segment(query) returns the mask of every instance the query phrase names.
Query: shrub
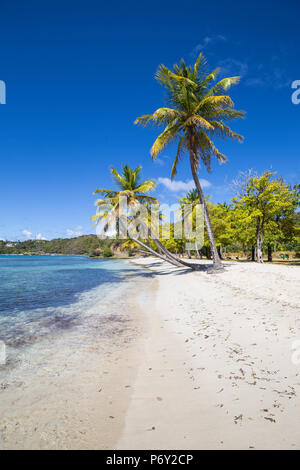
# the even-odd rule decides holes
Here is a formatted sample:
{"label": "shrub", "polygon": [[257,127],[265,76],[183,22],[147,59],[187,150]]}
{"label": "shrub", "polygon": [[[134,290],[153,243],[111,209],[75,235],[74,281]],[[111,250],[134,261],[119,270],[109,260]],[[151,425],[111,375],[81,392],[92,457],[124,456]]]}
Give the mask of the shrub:
{"label": "shrub", "polygon": [[110,248],[106,247],[103,250],[103,257],[108,258],[114,256],[114,254]]}

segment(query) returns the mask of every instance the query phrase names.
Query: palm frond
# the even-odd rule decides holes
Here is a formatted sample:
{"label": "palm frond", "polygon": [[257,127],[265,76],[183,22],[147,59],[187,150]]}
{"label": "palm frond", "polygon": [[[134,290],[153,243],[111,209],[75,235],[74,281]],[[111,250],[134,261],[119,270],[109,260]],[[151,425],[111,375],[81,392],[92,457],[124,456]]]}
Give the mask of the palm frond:
{"label": "palm frond", "polygon": [[203,130],[199,129],[199,134],[195,135],[199,139],[198,146],[200,156],[208,171],[210,171],[211,167],[211,157],[214,156],[218,159],[219,163],[223,163],[227,161],[227,157],[218,150],[212,141],[209,137]]}
{"label": "palm frond", "polygon": [[174,126],[167,126],[165,130],[158,136],[153,145],[150,152],[153,160],[154,160],[163,149],[164,147],[177,137],[178,133],[180,127],[176,124],[172,125]]}
{"label": "palm frond", "polygon": [[126,188],[126,181],[117,171],[114,167],[111,167],[111,173],[117,185],[122,189]]}
{"label": "palm frond", "polygon": [[164,65],[162,63],[158,68],[158,69],[155,75],[155,79],[165,88],[169,91],[173,93],[175,92],[175,85],[171,77],[172,72]]}
{"label": "palm frond", "polygon": [[190,86],[194,88],[197,86],[197,83],[189,78],[185,76],[175,74],[175,73],[170,72],[169,77],[170,75],[170,79],[173,79],[178,86],[178,82],[183,82],[185,86]]}
{"label": "palm frond", "polygon": [[210,121],[213,127],[211,134],[217,137],[220,137],[224,139],[227,138],[235,139],[239,141],[239,142],[243,142],[244,138],[243,136],[233,131],[227,126],[219,122],[215,121]]}
{"label": "palm frond", "polygon": [[203,109],[204,111],[209,113],[210,110],[216,110],[217,112],[222,110],[222,108],[226,107],[230,108],[234,106],[234,104],[231,98],[227,95],[220,95],[216,96],[212,95],[214,96],[207,96],[201,100],[195,109],[195,113],[199,112]]}
{"label": "palm frond", "polygon": [[194,114],[188,118],[185,122],[186,127],[187,126],[191,126],[193,125],[198,127],[203,128],[207,130],[213,130],[214,128],[212,124],[204,118],[199,115]]}
{"label": "palm frond", "polygon": [[203,79],[201,80],[199,86],[200,84],[201,89],[205,89],[209,86],[210,82],[214,81],[219,73],[220,72],[220,68],[216,68]]}
{"label": "palm frond", "polygon": [[104,195],[104,197],[112,197],[117,194],[117,191],[115,191],[103,188],[99,188],[101,189],[96,189],[93,194],[97,194],[100,193]]}
{"label": "palm frond", "polygon": [[192,78],[196,81],[199,76],[199,73],[203,73],[207,63],[207,61],[202,52],[201,52],[196,60],[194,65],[193,68]]}
{"label": "palm frond", "polygon": [[104,199],[99,199],[95,201],[95,205],[99,206],[105,204],[114,204],[116,200],[116,196],[112,197],[111,199],[111,197],[107,197]]}
{"label": "palm frond", "polygon": [[183,147],[185,139],[185,135],[183,135],[180,139],[177,149],[177,152],[172,166],[171,173],[171,179],[172,181],[177,173],[177,166],[180,159],[182,155],[183,151]]}
{"label": "palm frond", "polygon": [[151,114],[146,114],[148,115],[144,115],[137,118],[136,119],[134,122],[134,124],[143,125],[141,126],[145,127],[152,121],[153,121],[153,115]]}
{"label": "palm frond", "polygon": [[221,80],[211,88],[207,94],[207,96],[216,95],[225,91],[226,91],[232,86],[239,83],[240,79],[239,75],[234,77],[228,77]]}
{"label": "palm frond", "polygon": [[142,182],[134,191],[136,193],[150,192],[154,190],[157,184],[154,180],[146,180]]}
{"label": "palm frond", "polygon": [[162,125],[166,124],[167,125],[174,121],[175,119],[180,117],[181,113],[177,110],[169,108],[159,108],[154,112],[152,118],[154,122],[158,125]]}
{"label": "palm frond", "polygon": [[146,195],[137,195],[136,198],[139,202],[143,203],[147,202],[148,203],[158,203],[158,199],[157,198]]}

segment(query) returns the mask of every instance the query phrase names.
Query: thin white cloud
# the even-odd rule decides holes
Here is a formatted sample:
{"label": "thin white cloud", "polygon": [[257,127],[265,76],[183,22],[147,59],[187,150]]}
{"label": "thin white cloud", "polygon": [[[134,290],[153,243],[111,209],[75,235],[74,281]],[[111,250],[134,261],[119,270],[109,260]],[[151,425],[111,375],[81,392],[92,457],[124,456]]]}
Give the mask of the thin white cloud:
{"label": "thin white cloud", "polygon": [[43,237],[41,233],[38,233],[35,237],[36,240],[48,240],[44,237]]}
{"label": "thin white cloud", "polygon": [[244,77],[248,72],[248,64],[232,58],[228,58],[224,60],[222,60],[219,64],[221,71],[222,75],[231,76],[239,76]]}
{"label": "thin white cloud", "polygon": [[289,87],[291,80],[286,71],[282,66],[285,62],[283,52],[280,56],[274,56],[266,60],[266,62],[257,64],[255,60],[248,58],[247,61],[241,61],[230,57],[220,62],[221,71],[222,75],[237,75],[245,79],[241,82],[248,87],[260,87],[264,86],[277,90],[282,88]]}
{"label": "thin white cloud", "polygon": [[165,162],[161,159],[160,158],[156,158],[154,161],[154,163],[160,166],[164,166]]}
{"label": "thin white cloud", "polygon": [[[189,191],[195,188],[195,184],[193,180],[189,180],[185,182],[179,180],[175,181],[171,181],[171,179],[167,178],[160,178],[162,177],[158,178],[158,184],[162,184],[164,186],[169,190],[173,192],[185,191]],[[200,183],[204,189],[205,188],[212,186],[210,182],[204,179],[200,179]]]}
{"label": "thin white cloud", "polygon": [[159,158],[154,159],[154,163],[160,166],[164,166],[165,164],[165,160],[169,158],[168,157],[167,155],[161,155],[163,156],[159,156],[161,157]]}
{"label": "thin white cloud", "polygon": [[37,233],[34,238],[33,233],[28,230],[24,229],[23,231],[22,229],[23,236],[24,234],[26,238],[29,239],[44,240],[48,240],[44,237],[43,237],[41,233]]}
{"label": "thin white cloud", "polygon": [[191,54],[194,55],[205,49],[209,46],[213,45],[219,42],[223,42],[227,41],[227,38],[223,35],[217,35],[213,36],[208,36],[204,37],[201,43],[197,44],[194,48]]}
{"label": "thin white cloud", "polygon": [[25,229],[21,232],[29,239],[32,237],[32,232],[29,231]]}
{"label": "thin white cloud", "polygon": [[[243,85],[247,87],[266,87],[278,90],[285,88],[289,88],[292,80],[284,66],[286,59],[287,50],[281,47],[276,55],[266,58],[265,63],[257,63],[257,58],[252,55],[250,50],[248,58],[240,60],[238,58],[228,57],[218,63],[222,76],[241,76]],[[204,37],[200,43],[193,49],[190,55],[193,57],[205,50],[205,54],[211,53],[209,49],[217,43],[225,43],[233,49],[237,42],[233,43],[226,37],[221,35],[213,35]]]}
{"label": "thin white cloud", "polygon": [[74,229],[67,229],[66,232],[67,236],[70,237],[74,237],[81,236],[82,234],[82,228],[84,227],[80,226],[79,226]]}
{"label": "thin white cloud", "polygon": [[250,78],[246,80],[245,83],[246,86],[263,86],[265,84],[263,80],[259,78]]}
{"label": "thin white cloud", "polygon": [[246,86],[265,86],[270,87],[276,90],[289,87],[291,83],[291,79],[287,75],[286,71],[278,66],[273,68],[273,63],[271,66],[263,67],[256,71],[254,69],[254,73],[259,74],[259,76],[250,77],[245,81]]}

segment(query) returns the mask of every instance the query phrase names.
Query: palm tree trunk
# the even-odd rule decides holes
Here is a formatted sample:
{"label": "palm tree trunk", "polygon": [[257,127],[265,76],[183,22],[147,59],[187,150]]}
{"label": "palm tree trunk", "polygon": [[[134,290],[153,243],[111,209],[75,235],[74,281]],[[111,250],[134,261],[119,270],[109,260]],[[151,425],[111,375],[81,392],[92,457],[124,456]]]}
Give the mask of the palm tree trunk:
{"label": "palm tree trunk", "polygon": [[131,237],[132,240],[136,243],[143,247],[145,249],[152,254],[152,255],[172,264],[177,267],[182,267],[182,264],[178,262],[172,260],[160,254],[153,250],[138,239],[133,238]]}
{"label": "palm tree trunk", "polygon": [[153,239],[153,241],[157,247],[161,255],[164,256],[174,264],[179,267],[182,267],[183,265],[184,264],[180,260],[175,257],[163,246],[159,240],[160,239]]}
{"label": "palm tree trunk", "polygon": [[195,242],[195,253],[197,258],[200,259],[201,259],[201,258],[198,248],[196,240]]}
{"label": "palm tree trunk", "polygon": [[223,270],[224,269],[217,250],[215,241],[208,212],[206,203],[204,195],[198,178],[196,166],[197,158],[194,152],[190,149],[190,161],[191,169],[196,188],[198,193],[200,202],[203,206],[204,219],[207,231],[208,237],[213,258],[213,268],[209,271],[210,273]]}
{"label": "palm tree trunk", "polygon": [[208,260],[212,259],[211,258],[211,252],[210,247],[206,246],[205,247],[205,255]]}
{"label": "palm tree trunk", "polygon": [[183,260],[184,259],[179,259],[169,252],[159,240],[160,239],[153,239],[154,242],[160,250],[164,253],[166,257],[175,262],[180,264],[182,266],[188,267],[194,270],[201,270],[203,269],[202,265],[195,263],[189,263]]}
{"label": "palm tree trunk", "polygon": [[160,246],[158,244],[157,248],[158,246],[158,250],[160,254],[163,254],[163,252]]}
{"label": "palm tree trunk", "polygon": [[[177,267],[182,267],[182,264],[178,261],[169,259],[162,255],[163,254],[158,253],[150,247],[145,244],[138,239],[134,238],[135,237],[130,237],[131,239],[132,240],[143,248],[147,251],[154,256],[159,258],[163,260],[164,261],[166,261]],[[124,221],[122,224],[123,231],[125,229],[127,233],[127,227],[124,227]],[[161,249],[160,246],[159,249]]]}
{"label": "palm tree trunk", "polygon": [[[158,249],[161,256],[160,257],[166,261],[170,261],[170,263],[178,267],[188,267],[194,270],[202,270],[203,268],[201,265],[197,264],[193,264],[183,261],[185,260],[180,260],[169,252],[160,241],[157,237],[157,239],[152,239],[156,245]],[[148,228],[144,221],[142,224],[146,229]],[[153,254],[157,253],[153,250],[152,251],[152,255]],[[143,246],[147,248],[146,244]],[[164,253],[165,257],[163,255]]]}

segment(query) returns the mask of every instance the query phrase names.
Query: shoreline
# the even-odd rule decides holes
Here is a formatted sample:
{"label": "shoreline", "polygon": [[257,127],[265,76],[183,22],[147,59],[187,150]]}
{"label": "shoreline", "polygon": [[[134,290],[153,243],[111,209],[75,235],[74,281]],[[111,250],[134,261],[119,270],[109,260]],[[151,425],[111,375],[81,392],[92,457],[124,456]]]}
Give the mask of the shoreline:
{"label": "shoreline", "polygon": [[122,292],[114,299],[109,296],[101,300],[101,295],[96,303],[89,307],[81,323],[73,328],[60,331],[28,347],[22,355],[22,364],[2,374],[0,382],[0,449],[109,449],[113,447],[123,428],[123,419],[129,403],[138,362],[140,357],[139,344],[145,330],[143,314],[137,303],[134,288],[141,289],[147,280],[137,268],[133,279],[125,280]]}

